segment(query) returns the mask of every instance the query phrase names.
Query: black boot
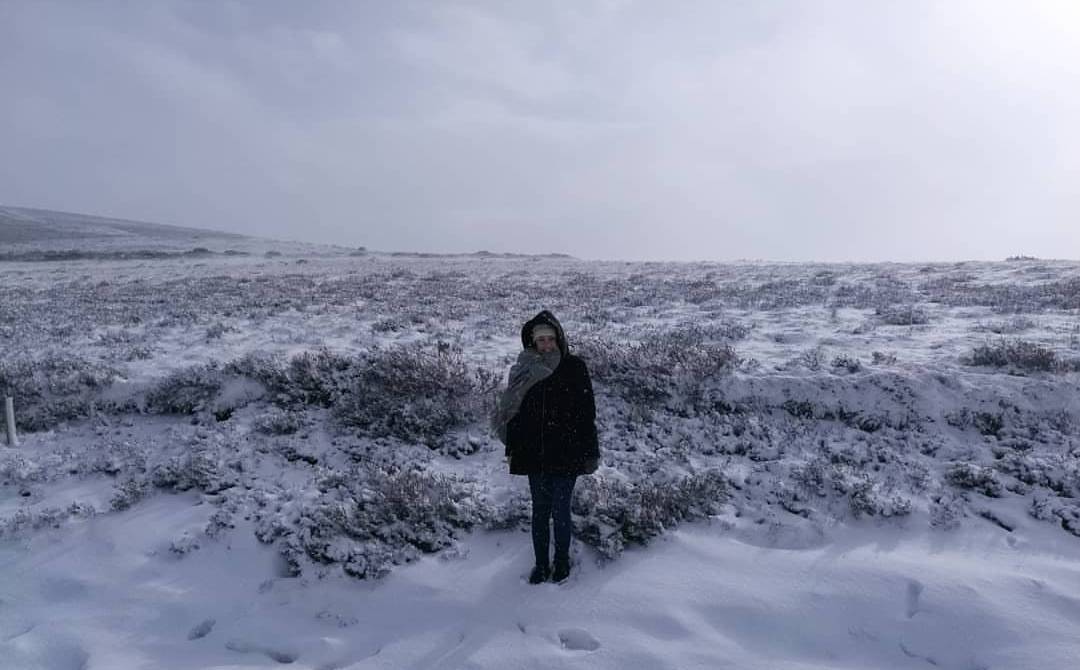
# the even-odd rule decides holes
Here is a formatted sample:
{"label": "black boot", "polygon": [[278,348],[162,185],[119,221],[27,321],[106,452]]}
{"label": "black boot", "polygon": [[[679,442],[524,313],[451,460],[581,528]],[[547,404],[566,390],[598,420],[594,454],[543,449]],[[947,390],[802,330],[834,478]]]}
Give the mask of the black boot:
{"label": "black boot", "polygon": [[532,570],[530,574],[529,581],[530,584],[539,584],[547,581],[550,571],[548,565],[536,565]]}
{"label": "black boot", "polygon": [[556,558],[554,565],[554,569],[551,574],[552,581],[557,583],[566,580],[570,573],[570,564],[568,559],[560,559]]}

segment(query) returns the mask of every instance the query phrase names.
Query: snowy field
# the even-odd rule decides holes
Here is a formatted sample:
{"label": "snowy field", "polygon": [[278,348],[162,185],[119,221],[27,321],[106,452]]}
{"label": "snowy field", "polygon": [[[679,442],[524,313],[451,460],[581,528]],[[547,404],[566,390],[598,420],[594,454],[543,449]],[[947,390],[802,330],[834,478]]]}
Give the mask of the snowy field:
{"label": "snowy field", "polygon": [[[564,257],[410,256],[229,238],[209,239],[160,255],[118,257],[105,250],[63,261],[34,261],[30,242],[0,264],[0,388],[15,396],[20,445],[0,448],[0,669],[377,668],[747,668],[804,670],[845,668],[1060,669],[1075,668],[1080,645],[1080,263],[1021,259],[992,263],[844,265],[586,262]],[[566,584],[529,586],[528,487],[506,473],[501,447],[485,429],[493,397],[520,345],[519,325],[542,308],[553,310],[594,375],[603,464],[575,490],[575,572]]]}

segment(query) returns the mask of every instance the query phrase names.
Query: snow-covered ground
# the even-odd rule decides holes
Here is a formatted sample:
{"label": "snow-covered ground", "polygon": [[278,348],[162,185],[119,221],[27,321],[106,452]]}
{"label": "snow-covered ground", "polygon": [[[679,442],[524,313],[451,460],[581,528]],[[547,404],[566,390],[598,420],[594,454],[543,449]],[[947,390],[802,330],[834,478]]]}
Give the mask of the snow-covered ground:
{"label": "snow-covered ground", "polygon": [[[0,263],[0,384],[13,392],[22,429],[20,446],[0,448],[0,668],[396,668],[1071,668],[1080,652],[1080,263],[1036,260],[922,265],[700,264],[591,262],[559,257],[409,256],[231,240],[208,256]],[[528,586],[527,487],[505,473],[501,449],[483,427],[492,396],[518,346],[519,324],[545,306],[556,313],[594,374],[604,461],[599,473],[580,481],[575,502],[575,571],[568,584]]]}
{"label": "snow-covered ground", "polygon": [[5,668],[222,668],[266,667],[288,662],[303,668],[882,668],[1071,668],[1076,661],[1080,590],[1076,540],[1035,527],[1008,535],[988,526],[945,534],[920,528],[845,528],[793,549],[760,546],[755,530],[721,520],[685,526],[602,567],[586,559],[568,584],[533,587],[523,581],[531,555],[526,534],[515,531],[483,532],[467,537],[451,555],[427,557],[372,584],[338,576],[316,579],[284,577],[272,549],[260,545],[246,526],[181,558],[168,550],[174,537],[204,524],[212,509],[195,495],[156,496],[136,508],[5,544],[0,556],[4,576],[0,634]]}

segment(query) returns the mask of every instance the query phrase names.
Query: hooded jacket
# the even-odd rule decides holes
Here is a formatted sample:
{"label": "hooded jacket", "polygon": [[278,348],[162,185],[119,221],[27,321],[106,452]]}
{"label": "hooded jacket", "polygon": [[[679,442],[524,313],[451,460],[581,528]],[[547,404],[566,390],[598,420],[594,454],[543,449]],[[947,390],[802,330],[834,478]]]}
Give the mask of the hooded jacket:
{"label": "hooded jacket", "polygon": [[546,474],[580,475],[587,473],[586,462],[599,458],[598,440],[595,424],[595,404],[591,382],[585,361],[570,353],[562,326],[550,311],[544,310],[524,324],[521,331],[522,345],[527,348],[533,347],[531,335],[533,327],[542,323],[555,328],[561,360],[554,372],[528,390],[517,413],[507,424],[506,454],[510,457],[510,472],[517,475]]}

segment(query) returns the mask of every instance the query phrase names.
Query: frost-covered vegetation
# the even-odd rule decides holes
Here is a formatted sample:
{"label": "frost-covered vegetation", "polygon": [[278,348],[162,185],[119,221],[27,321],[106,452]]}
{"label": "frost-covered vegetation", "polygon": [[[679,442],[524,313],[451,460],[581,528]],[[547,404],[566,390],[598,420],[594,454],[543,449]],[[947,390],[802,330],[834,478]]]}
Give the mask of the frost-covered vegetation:
{"label": "frost-covered vegetation", "polygon": [[[519,324],[543,307],[560,315],[575,351],[589,362],[597,397],[604,467],[579,483],[573,506],[576,537],[608,560],[684,521],[734,514],[769,528],[819,528],[838,523],[920,523],[944,530],[968,523],[993,523],[1009,533],[1020,515],[1080,536],[1080,400],[1075,392],[1080,366],[1080,266],[1042,261],[925,265],[826,265],[599,263],[562,258],[412,257],[369,253],[300,257],[277,250],[270,254],[2,264],[0,268],[0,390],[15,396],[24,447],[0,449],[0,496],[6,496],[0,534],[20,533],[133,507],[161,492],[196,492],[218,509],[201,533],[176,539],[174,554],[183,555],[251,523],[258,538],[279,548],[291,574],[340,570],[358,577],[375,577],[422,554],[447,550],[466,531],[523,526],[529,517],[526,486],[505,474],[501,447],[487,431],[487,415],[519,344]],[[109,482],[107,497],[52,501],[42,494],[47,485],[64,481]]]}

